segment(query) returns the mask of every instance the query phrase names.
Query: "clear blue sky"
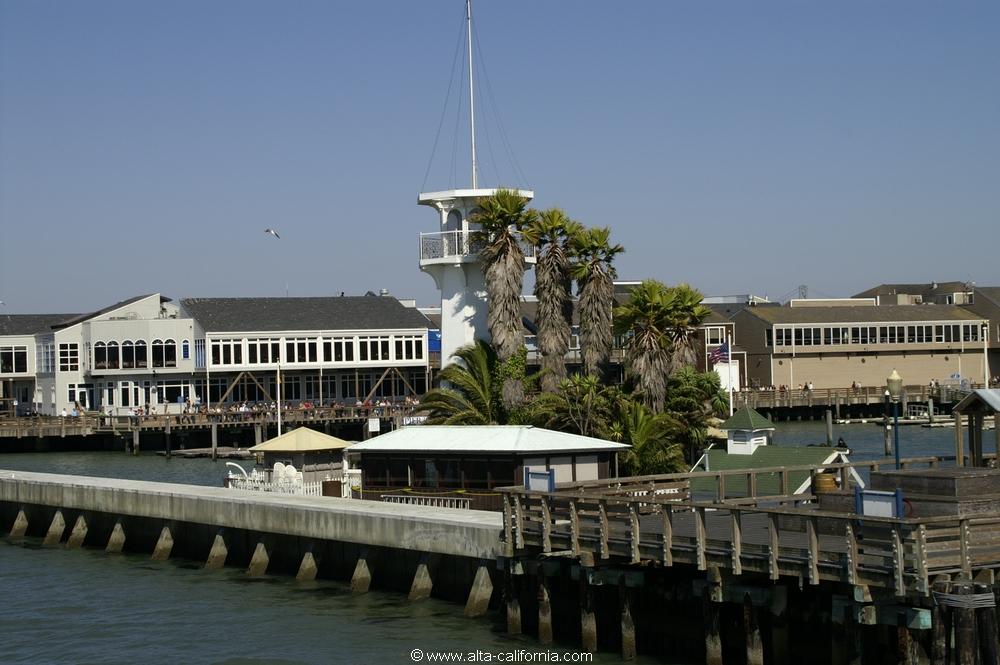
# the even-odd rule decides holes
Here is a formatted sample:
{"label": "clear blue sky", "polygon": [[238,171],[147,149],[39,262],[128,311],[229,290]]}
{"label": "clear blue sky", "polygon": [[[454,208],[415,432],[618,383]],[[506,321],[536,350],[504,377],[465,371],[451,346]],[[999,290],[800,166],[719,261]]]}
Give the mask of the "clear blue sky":
{"label": "clear blue sky", "polygon": [[[541,2],[537,0],[476,0],[474,10],[489,86],[525,182],[503,169],[496,124],[486,118],[496,159],[484,151],[482,185],[530,185],[539,207],[559,206],[587,225],[608,225],[627,251],[617,262],[620,278],[690,282],[707,294],[750,292],[778,297],[805,283],[817,295],[848,295],[880,282],[960,279],[1000,285],[1000,3],[921,0]],[[456,90],[425,182],[462,24],[463,0],[305,1],[0,0],[0,297],[9,313],[87,311],[133,295],[159,291],[171,297],[249,295],[354,294],[381,288],[432,305],[437,296],[432,279],[417,268],[417,233],[436,230],[436,216],[415,203],[418,191],[468,185],[465,136],[455,143]],[[282,241],[263,235],[267,226],[279,229]]]}

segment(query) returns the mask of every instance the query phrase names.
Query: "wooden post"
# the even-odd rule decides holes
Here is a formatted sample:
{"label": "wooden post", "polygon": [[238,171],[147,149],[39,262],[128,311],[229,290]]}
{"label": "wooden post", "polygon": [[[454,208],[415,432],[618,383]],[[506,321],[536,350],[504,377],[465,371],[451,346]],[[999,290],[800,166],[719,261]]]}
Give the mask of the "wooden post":
{"label": "wooden post", "polygon": [[780,575],[779,566],[779,553],[780,549],[779,538],[778,515],[773,513],[768,513],[768,522],[769,544],[768,548],[769,562],[769,571],[771,580],[778,580]]}
{"label": "wooden post", "polygon": [[[978,639],[980,650],[981,665],[1000,665],[1000,653],[998,653],[998,643],[1000,639],[998,635],[997,610],[995,605],[988,607],[981,607],[976,611],[977,621]],[[992,594],[993,590],[988,584],[978,584],[974,586],[976,594]]]}
{"label": "wooden post", "polygon": [[630,661],[635,659],[636,655],[636,641],[634,620],[632,616],[631,601],[631,591],[625,584],[624,576],[619,583],[619,595],[621,614],[621,659],[624,661]]}
{"label": "wooden post", "polygon": [[569,500],[570,527],[571,535],[571,551],[574,556],[578,556],[580,552],[579,541],[580,530],[579,523],[579,518],[577,506],[577,501],[574,497]]}
{"label": "wooden post", "polygon": [[[954,624],[954,636],[955,652],[952,662],[956,665],[976,665],[976,629],[975,610],[963,608],[954,608],[952,612]],[[953,585],[952,593],[959,595],[968,595],[972,593],[972,585],[967,582]]]}
{"label": "wooden post", "polygon": [[134,455],[138,455],[140,448],[140,430],[137,426],[133,431],[132,451]]}
{"label": "wooden post", "polygon": [[723,665],[723,658],[720,625],[720,604],[711,601],[709,585],[706,585],[703,591],[703,620],[706,657],[705,658],[706,665]]}
{"label": "wooden post", "polygon": [[769,607],[771,628],[771,659],[773,663],[787,663],[791,661],[788,656],[789,640],[788,628],[787,587],[779,583],[771,586],[771,598]]}
{"label": "wooden post", "polygon": [[818,567],[819,553],[817,522],[817,518],[814,514],[806,517],[807,537],[809,552],[809,585],[816,585],[820,584]]}
{"label": "wooden post", "polygon": [[218,445],[218,423],[211,423],[211,458],[213,461],[217,461],[218,451],[217,453]]}
{"label": "wooden post", "polygon": [[664,566],[673,566],[672,550],[673,540],[673,525],[672,506],[668,504],[661,505],[662,513],[662,558]]}
{"label": "wooden post", "polygon": [[764,661],[763,645],[758,618],[757,617],[757,611],[753,606],[749,593],[745,593],[743,601],[743,621],[745,637],[746,659],[747,665],[763,665]]}
{"label": "wooden post", "polygon": [[734,575],[742,575],[742,538],[741,515],[740,510],[734,507],[730,509],[731,523],[732,551],[732,571]]}
{"label": "wooden post", "polygon": [[606,559],[610,557],[608,540],[609,534],[609,527],[608,522],[606,501],[602,498],[599,502],[599,519],[600,541],[600,555],[602,559]]}
{"label": "wooden post", "polygon": [[965,465],[964,460],[964,439],[962,429],[962,417],[960,413],[956,411],[953,411],[954,424],[955,442],[956,466],[961,467]]}
{"label": "wooden post", "polygon": [[540,567],[536,578],[537,582],[538,618],[538,639],[541,644],[548,645],[552,643],[553,639],[553,630],[551,602],[548,581],[541,567]]}
{"label": "wooden post", "polygon": [[[934,603],[931,610],[932,617],[931,660],[931,665],[946,665],[947,652],[950,641],[950,626],[946,614],[949,610],[944,606]],[[947,581],[936,581],[933,585],[934,592],[947,593],[949,585]]]}
{"label": "wooden post", "polygon": [[697,549],[696,553],[698,570],[707,570],[706,541],[705,508],[701,507],[696,507],[694,512]]}
{"label": "wooden post", "polygon": [[597,652],[597,633],[595,607],[592,587],[587,581],[585,573],[580,575],[579,597],[581,624],[581,650],[590,653]]}
{"label": "wooden post", "polygon": [[517,635],[521,634],[521,611],[519,599],[513,573],[511,569],[513,562],[508,562],[504,572],[504,592],[506,608],[507,628],[508,635]]}
{"label": "wooden post", "polygon": [[833,443],[833,414],[831,410],[827,409],[825,412],[826,430],[826,439],[828,447],[832,447]]}
{"label": "wooden post", "polygon": [[640,522],[638,512],[638,506],[634,503],[628,503],[630,530],[630,547],[631,563],[636,564],[640,563]]}
{"label": "wooden post", "polygon": [[541,523],[543,552],[547,553],[552,551],[551,542],[551,528],[552,524],[550,504],[550,500],[548,496],[544,496],[540,498],[541,515],[542,525]]}

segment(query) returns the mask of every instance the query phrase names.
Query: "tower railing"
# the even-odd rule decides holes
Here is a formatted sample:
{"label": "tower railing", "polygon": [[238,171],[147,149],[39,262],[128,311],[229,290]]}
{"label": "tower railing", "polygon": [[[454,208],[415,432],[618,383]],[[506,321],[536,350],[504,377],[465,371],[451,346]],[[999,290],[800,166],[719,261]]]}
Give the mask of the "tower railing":
{"label": "tower railing", "polygon": [[[420,261],[454,258],[475,257],[486,246],[486,239],[481,231],[468,230],[449,231],[425,233],[420,234]],[[524,240],[522,234],[515,232],[516,236],[526,259],[534,260],[536,256],[536,248]]]}

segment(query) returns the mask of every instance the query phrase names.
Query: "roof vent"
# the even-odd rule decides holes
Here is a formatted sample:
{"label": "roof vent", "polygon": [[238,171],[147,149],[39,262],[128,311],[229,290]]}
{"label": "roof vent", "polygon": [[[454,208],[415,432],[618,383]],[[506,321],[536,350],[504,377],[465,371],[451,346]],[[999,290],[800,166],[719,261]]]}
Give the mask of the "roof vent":
{"label": "roof vent", "polygon": [[383,288],[379,290],[379,295],[383,297],[389,296],[389,290],[384,288]]}

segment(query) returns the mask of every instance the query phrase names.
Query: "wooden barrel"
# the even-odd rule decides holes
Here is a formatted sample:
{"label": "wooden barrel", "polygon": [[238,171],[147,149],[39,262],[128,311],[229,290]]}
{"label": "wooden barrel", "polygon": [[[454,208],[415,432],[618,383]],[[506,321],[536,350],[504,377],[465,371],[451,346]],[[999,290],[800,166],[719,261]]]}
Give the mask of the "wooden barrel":
{"label": "wooden barrel", "polygon": [[814,493],[829,492],[837,491],[836,475],[827,473],[819,473],[814,476],[814,480],[813,487]]}

